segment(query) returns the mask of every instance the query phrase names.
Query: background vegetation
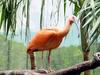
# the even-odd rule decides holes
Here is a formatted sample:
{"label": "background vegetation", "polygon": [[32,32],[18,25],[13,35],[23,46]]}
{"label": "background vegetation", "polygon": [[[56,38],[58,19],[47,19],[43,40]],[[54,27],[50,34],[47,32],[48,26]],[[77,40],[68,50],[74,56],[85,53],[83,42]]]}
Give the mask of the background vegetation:
{"label": "background vegetation", "polygon": [[[54,69],[58,69],[62,68],[69,66],[71,66],[79,62],[82,62],[82,60],[87,61],[85,60],[89,60],[91,56],[92,56],[94,52],[99,51],[100,51],[100,14],[100,0],[69,0],[73,5],[74,9],[74,13],[73,14],[77,16],[80,21],[80,32],[81,36],[80,41],[81,39],[81,44],[79,47],[75,47],[73,46],[60,48],[56,50],[52,53],[52,65]],[[0,0],[0,29],[2,29],[7,38],[8,35],[11,34],[11,38],[14,37],[14,36],[16,32],[17,24],[16,26],[18,8],[21,6],[22,6],[22,10],[19,12],[22,12],[22,17],[24,17],[26,19],[25,24],[25,34],[27,39],[29,39],[29,29],[30,27],[29,22],[30,18],[29,14],[30,10],[30,0]],[[0,45],[1,45],[0,52],[0,68],[1,70],[8,69],[26,69],[30,66],[27,57],[28,59],[25,49],[26,49],[25,46],[20,43],[15,43],[14,41],[8,40],[5,41],[4,36],[1,36],[0,39],[1,40]],[[40,29],[42,29],[43,24],[44,20],[43,13],[44,15],[44,11],[45,1],[47,0],[41,0],[41,4],[40,25]],[[57,2],[57,10],[56,12],[57,22],[59,21],[59,17],[60,7],[61,0],[56,0]],[[66,10],[67,0],[63,0],[63,7],[62,7],[64,11],[64,21],[66,18]],[[42,63],[41,62],[40,64],[38,59],[41,59],[41,54],[39,53],[37,53],[37,61],[38,67],[41,67]],[[99,75],[99,71],[97,70],[95,71],[93,71],[93,75]],[[43,64],[45,68],[47,67],[47,63],[46,59],[48,58],[44,58],[45,60],[45,64]],[[90,72],[88,71],[83,74],[85,75],[90,75]],[[51,14],[50,19],[52,19],[53,15],[52,11]],[[53,5],[53,0],[52,1],[52,7]],[[44,56],[45,56],[48,54],[46,53]],[[56,59],[59,58],[61,59]],[[23,22],[23,19],[22,20]],[[69,51],[66,51],[67,50]],[[67,61],[69,62],[66,62]],[[60,64],[62,65],[59,65]]]}
{"label": "background vegetation", "polygon": [[[11,69],[15,70],[17,69],[21,70],[22,69],[30,69],[30,63],[28,59],[28,67],[26,66],[27,62],[26,48],[22,43],[13,41],[9,44],[11,44],[10,50],[10,54],[9,58],[10,58],[9,60],[11,61],[8,61],[8,51],[7,53],[8,47],[7,48],[8,44],[8,41],[6,41],[4,36],[0,35],[0,70],[4,70]],[[64,68],[66,68],[79,63],[82,62],[83,59],[81,49],[80,51],[80,46],[75,46],[71,45],[71,46],[59,48],[55,50],[52,51],[51,58],[51,66],[53,70],[58,70]],[[48,68],[48,64],[47,59],[48,52],[44,52],[44,57],[43,61],[44,59],[43,63],[41,57],[42,56],[42,52],[37,52],[36,55],[36,62],[37,68],[43,68],[47,69]],[[92,75],[99,75],[100,73],[100,68],[98,68],[92,71],[91,72]],[[90,56],[90,59],[92,59],[94,53],[96,52],[95,47],[96,46],[92,46],[91,50],[92,48],[92,50],[89,56]],[[100,50],[99,48],[98,51]],[[99,44],[98,45],[99,47]]]}

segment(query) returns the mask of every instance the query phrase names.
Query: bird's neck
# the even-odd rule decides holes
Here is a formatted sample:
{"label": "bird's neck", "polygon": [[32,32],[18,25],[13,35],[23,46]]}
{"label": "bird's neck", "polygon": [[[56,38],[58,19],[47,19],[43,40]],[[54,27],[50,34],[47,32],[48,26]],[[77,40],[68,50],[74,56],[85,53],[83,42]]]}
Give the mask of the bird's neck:
{"label": "bird's neck", "polygon": [[71,22],[68,20],[66,20],[66,25],[65,25],[63,30],[62,31],[62,35],[63,37],[67,35],[70,29],[72,22]]}

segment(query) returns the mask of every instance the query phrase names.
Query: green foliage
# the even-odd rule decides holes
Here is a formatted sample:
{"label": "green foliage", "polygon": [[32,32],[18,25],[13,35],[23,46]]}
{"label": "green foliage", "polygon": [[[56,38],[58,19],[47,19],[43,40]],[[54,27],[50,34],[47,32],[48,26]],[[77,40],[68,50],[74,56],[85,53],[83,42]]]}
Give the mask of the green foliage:
{"label": "green foliage", "polygon": [[[76,47],[77,46],[68,46],[70,47],[66,47],[58,48],[54,50],[52,50],[51,57],[51,65],[52,69],[57,70],[64,68],[66,68],[79,63],[82,62],[83,58],[82,57],[82,52],[80,50],[80,46]],[[10,68],[8,69],[26,69],[26,62],[27,58],[26,60],[27,55],[26,54],[26,48],[22,43],[18,43],[14,41],[12,41],[11,45],[12,43],[12,45],[10,49],[10,65],[9,63]],[[5,37],[4,36],[0,36],[0,70],[6,70],[7,68],[7,62],[8,64],[7,57],[8,59],[7,52],[7,45],[8,47],[7,41],[4,40]],[[44,57],[43,62],[42,64],[42,52],[37,52],[35,53],[36,57],[36,64],[37,68],[46,68],[47,70],[48,66],[48,62],[47,59],[48,53],[49,52],[45,51],[43,53]],[[94,44],[91,49],[92,49],[91,54],[90,52],[90,57],[93,57],[93,55],[96,51],[96,48]],[[93,74],[94,75],[99,75],[100,71],[99,72],[100,68],[98,68],[92,72]],[[30,64],[29,66],[30,62],[28,65],[28,68],[30,68]],[[99,43],[98,46],[100,45]]]}
{"label": "green foliage", "polygon": [[2,27],[7,37],[9,33],[13,34],[11,35],[14,36],[16,31],[16,28],[17,24],[16,26],[17,18],[16,16],[18,15],[17,11],[18,13],[18,9],[21,4],[22,9],[23,10],[19,12],[22,12],[22,17],[26,18],[26,22],[25,20],[26,24],[26,32],[25,33],[26,37],[30,36],[28,35],[29,31],[29,23],[28,25],[29,21],[29,4],[30,6],[29,1],[31,0],[0,0],[0,30]]}
{"label": "green foliage", "polygon": [[66,13],[66,0],[64,0],[64,17]]}
{"label": "green foliage", "polygon": [[[81,52],[79,48],[74,46],[68,46],[70,47],[65,47],[59,48],[52,50],[51,55],[51,67],[56,70],[58,70],[62,68],[66,68],[76,64],[82,62],[82,56]],[[44,68],[48,68],[48,63],[47,59],[48,61],[47,55],[48,57],[48,51],[44,51],[43,54],[44,54],[44,58],[42,63],[42,57],[41,59],[42,53],[42,52],[37,52],[36,55],[36,63],[38,68],[43,67]]]}
{"label": "green foliage", "polygon": [[[30,0],[27,0],[26,3],[26,10],[27,8],[26,16],[27,14],[26,19],[26,26],[25,35],[26,35],[25,39],[28,40],[30,35],[28,34],[30,33],[29,30],[29,23],[30,17],[29,17],[30,5]],[[25,6],[24,4],[23,11],[25,11]]]}
{"label": "green foliage", "polygon": [[[10,49],[10,62],[9,67],[10,65],[9,69],[25,69],[26,61],[25,63],[26,57],[26,50],[25,46],[21,43],[17,43],[14,41],[11,42],[12,45]],[[7,56],[8,53],[7,48],[8,50],[8,46],[7,41],[6,41],[4,36],[0,36],[0,70],[6,70],[8,65],[7,66],[8,62],[8,54]]]}
{"label": "green foliage", "polygon": [[68,0],[72,3],[73,3],[75,8],[74,9],[74,14],[77,15],[80,20],[81,24],[80,22],[81,26],[80,27],[81,38],[82,50],[86,50],[90,48],[90,47],[97,38],[98,40],[98,38],[100,34],[100,20],[99,22],[100,18],[100,0]]}
{"label": "green foliage", "polygon": [[97,39],[100,34],[100,20],[99,22],[100,18],[100,1],[94,0],[85,0],[82,6],[82,7],[79,12],[78,15],[81,20],[81,25],[83,30],[84,28],[84,33],[85,31],[86,35],[88,35],[88,41],[89,39],[88,44],[89,44],[88,47],[89,48],[93,42]]}
{"label": "green foliage", "polygon": [[80,5],[79,7],[79,2],[81,1],[73,0],[69,0],[70,2],[74,4],[74,15],[78,15],[77,14],[79,11],[81,7]]}
{"label": "green foliage", "polygon": [[2,5],[2,11],[0,25],[0,30],[3,24],[4,31],[6,32],[6,35],[8,35],[9,31],[12,31],[13,34],[15,34],[16,24],[16,14],[17,6],[17,2],[16,1],[18,0],[11,1],[13,0],[3,0],[2,3],[1,7]]}
{"label": "green foliage", "polygon": [[42,29],[43,23],[43,11],[45,3],[45,0],[42,0],[41,9],[40,20],[40,29]]}

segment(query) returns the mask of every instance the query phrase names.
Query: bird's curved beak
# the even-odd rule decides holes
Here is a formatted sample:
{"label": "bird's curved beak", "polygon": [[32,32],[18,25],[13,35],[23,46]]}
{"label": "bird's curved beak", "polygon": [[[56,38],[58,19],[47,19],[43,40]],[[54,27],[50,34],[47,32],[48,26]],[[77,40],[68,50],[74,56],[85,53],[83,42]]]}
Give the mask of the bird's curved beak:
{"label": "bird's curved beak", "polygon": [[75,17],[75,21],[74,22],[78,30],[78,38],[80,36],[79,32],[80,30],[80,26],[79,28],[80,24],[80,20],[78,19],[76,18],[78,17]]}

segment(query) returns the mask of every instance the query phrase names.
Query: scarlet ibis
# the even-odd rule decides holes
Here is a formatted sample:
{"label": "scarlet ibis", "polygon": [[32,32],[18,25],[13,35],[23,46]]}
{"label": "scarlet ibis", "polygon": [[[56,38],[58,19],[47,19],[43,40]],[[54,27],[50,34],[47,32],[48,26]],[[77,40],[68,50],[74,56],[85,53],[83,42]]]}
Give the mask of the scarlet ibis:
{"label": "scarlet ibis", "polygon": [[64,29],[57,28],[43,29],[39,31],[34,35],[32,39],[29,43],[27,48],[27,52],[30,56],[31,65],[31,69],[35,69],[35,63],[34,52],[41,51],[49,51],[48,59],[48,63],[50,63],[50,56],[52,49],[54,49],[58,47],[59,47],[59,46],[62,41],[65,35],[66,36],[67,35],[69,31],[72,24],[72,23],[76,22],[76,17],[74,16],[69,16],[66,21],[66,23]]}

